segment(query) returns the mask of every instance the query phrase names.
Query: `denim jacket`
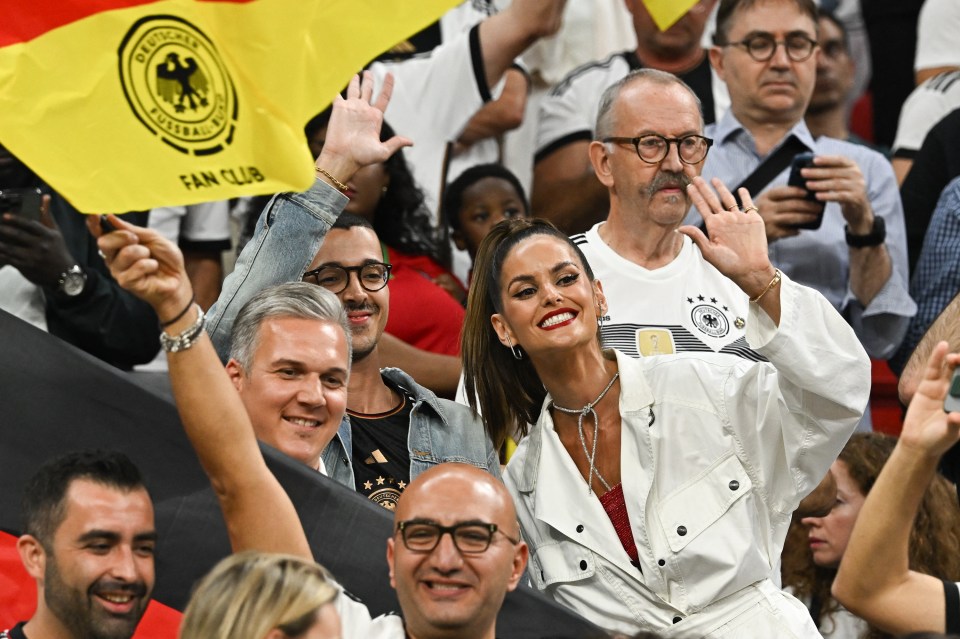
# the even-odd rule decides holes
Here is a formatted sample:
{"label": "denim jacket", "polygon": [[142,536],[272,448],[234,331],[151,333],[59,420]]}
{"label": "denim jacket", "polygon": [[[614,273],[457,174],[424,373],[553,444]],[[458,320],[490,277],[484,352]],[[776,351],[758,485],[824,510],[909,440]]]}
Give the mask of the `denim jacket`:
{"label": "denim jacket", "polygon": [[[457,462],[469,464],[488,471],[497,478],[501,478],[498,453],[484,430],[481,419],[469,407],[436,397],[434,393],[418,384],[405,372],[396,368],[383,368],[380,375],[414,396],[414,404],[410,414],[408,445],[410,460],[410,480],[431,467],[444,462]],[[354,475],[352,463],[352,439],[349,418],[345,417],[336,435],[323,452],[322,458],[330,477],[342,484],[354,487]]]}
{"label": "denim jacket", "polygon": [[[220,296],[208,314],[207,330],[222,362],[229,359],[231,329],[240,309],[256,293],[270,286],[299,280],[317,252],[330,228],[348,202],[345,195],[318,179],[309,190],[300,194],[286,193],[277,195],[266,207],[258,222],[252,238],[239,256],[234,271],[225,279]],[[500,479],[500,471],[497,453],[485,432],[480,418],[467,407],[437,397],[399,369],[389,368],[380,373],[412,394],[416,400],[411,415],[408,443],[411,461],[410,479],[433,465],[450,461],[464,462],[485,469]],[[352,444],[349,419],[345,416],[337,434],[324,451],[323,460],[331,477],[354,490],[354,478],[351,460]]]}

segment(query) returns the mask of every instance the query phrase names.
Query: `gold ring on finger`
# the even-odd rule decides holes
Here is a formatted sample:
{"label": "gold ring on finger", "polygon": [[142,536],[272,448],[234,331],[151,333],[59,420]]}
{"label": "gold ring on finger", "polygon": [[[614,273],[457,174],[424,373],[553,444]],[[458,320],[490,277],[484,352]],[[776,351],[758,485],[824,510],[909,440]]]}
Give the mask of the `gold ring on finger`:
{"label": "gold ring on finger", "polygon": [[727,208],[728,211],[732,211],[739,210],[739,205],[735,203],[728,207]]}
{"label": "gold ring on finger", "polygon": [[755,206],[752,205],[747,207],[743,210],[744,213],[748,213],[752,211],[757,212],[759,212],[759,209]]}

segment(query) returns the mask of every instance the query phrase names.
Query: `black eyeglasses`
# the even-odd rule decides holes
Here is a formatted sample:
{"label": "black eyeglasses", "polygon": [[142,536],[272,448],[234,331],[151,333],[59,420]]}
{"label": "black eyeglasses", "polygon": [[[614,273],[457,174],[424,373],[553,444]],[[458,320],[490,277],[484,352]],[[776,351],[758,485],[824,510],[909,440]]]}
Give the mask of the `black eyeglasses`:
{"label": "black eyeglasses", "polygon": [[370,262],[360,266],[346,267],[334,264],[324,265],[304,273],[302,277],[302,281],[308,281],[321,286],[336,294],[346,289],[349,284],[350,273],[356,273],[360,286],[367,291],[374,292],[381,290],[387,285],[392,265],[378,262]]}
{"label": "black eyeglasses", "polygon": [[400,533],[406,548],[411,551],[426,553],[433,551],[438,545],[443,534],[449,533],[455,546],[461,553],[470,554],[477,554],[485,552],[490,546],[494,534],[500,531],[513,545],[520,542],[501,532],[496,524],[479,522],[464,522],[450,526],[442,526],[432,522],[420,520],[399,521],[396,528]]}
{"label": "black eyeglasses", "polygon": [[669,138],[656,134],[649,134],[631,138],[623,137],[608,137],[601,140],[605,143],[633,144],[640,159],[653,165],[661,162],[667,157],[671,143],[676,145],[681,162],[692,165],[700,163],[706,156],[714,140],[698,135],[689,135],[676,138]]}
{"label": "black eyeglasses", "polygon": [[769,61],[774,55],[778,46],[783,45],[789,59],[795,62],[801,62],[809,58],[819,42],[802,33],[789,34],[783,41],[776,40],[772,34],[760,33],[747,37],[741,41],[728,43],[720,46],[737,46],[745,49],[752,59],[759,62]]}

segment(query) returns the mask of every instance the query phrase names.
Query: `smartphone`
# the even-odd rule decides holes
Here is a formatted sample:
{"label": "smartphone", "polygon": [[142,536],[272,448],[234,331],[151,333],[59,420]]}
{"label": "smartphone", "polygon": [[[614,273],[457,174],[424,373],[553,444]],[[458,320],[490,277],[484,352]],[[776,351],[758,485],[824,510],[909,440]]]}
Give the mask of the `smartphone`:
{"label": "smartphone", "polygon": [[0,190],[0,213],[10,212],[21,217],[35,221],[40,220],[42,194],[40,190],[36,188],[23,188],[21,189],[6,189]]}
{"label": "smartphone", "polygon": [[814,153],[807,152],[795,155],[792,161],[788,181],[788,186],[798,187],[806,190],[805,200],[820,204],[819,212],[816,218],[810,222],[806,223],[793,225],[795,229],[814,230],[819,229],[822,223],[822,218],[825,204],[817,200],[815,192],[807,188],[806,180],[801,173],[801,169],[814,167]]}
{"label": "smartphone", "polygon": [[944,401],[944,412],[955,412],[960,411],[960,366],[954,370],[948,392]]}

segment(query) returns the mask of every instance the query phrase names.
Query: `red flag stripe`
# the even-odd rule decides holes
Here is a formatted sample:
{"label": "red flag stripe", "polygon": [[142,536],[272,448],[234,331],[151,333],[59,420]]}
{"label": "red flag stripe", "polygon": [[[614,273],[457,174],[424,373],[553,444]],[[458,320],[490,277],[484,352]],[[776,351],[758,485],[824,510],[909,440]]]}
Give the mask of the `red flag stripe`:
{"label": "red flag stripe", "polygon": [[[22,0],[0,0],[0,16],[4,17],[0,23],[0,47],[29,41],[54,29],[100,13],[159,2],[161,0],[33,0],[29,2]],[[255,0],[190,0],[196,2],[217,2],[239,4],[249,3]]]}

